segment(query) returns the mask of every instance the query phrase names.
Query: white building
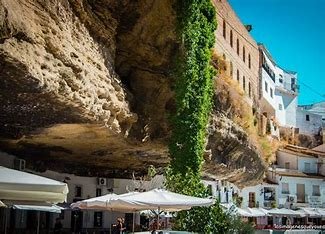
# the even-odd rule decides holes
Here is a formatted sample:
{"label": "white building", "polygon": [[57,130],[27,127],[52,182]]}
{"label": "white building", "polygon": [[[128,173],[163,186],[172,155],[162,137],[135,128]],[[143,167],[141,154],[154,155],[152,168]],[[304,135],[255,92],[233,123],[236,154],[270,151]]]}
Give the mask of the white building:
{"label": "white building", "polygon": [[[279,136],[279,130],[277,126],[285,128],[296,128],[298,133],[316,135],[314,134],[319,134],[322,126],[322,118],[325,119],[325,104],[321,103],[307,106],[298,107],[298,95],[299,87],[297,77],[297,73],[286,70],[277,65],[264,45],[259,44],[260,56],[260,107],[263,114],[262,118],[266,119],[262,125],[262,133],[265,134],[267,132],[274,136]],[[323,118],[320,114],[324,114]],[[269,128],[266,127],[267,124]]]}
{"label": "white building", "polygon": [[[78,231],[87,229],[89,233],[100,231],[108,230],[112,224],[116,222],[117,217],[125,217],[126,224],[129,224],[129,228],[131,226],[133,218],[132,213],[126,214],[117,212],[101,211],[74,211],[68,208],[71,203],[89,198],[104,195],[110,193],[120,194],[129,192],[130,191],[138,191],[149,190],[155,188],[159,188],[163,186],[163,177],[158,175],[154,177],[151,181],[126,179],[89,177],[77,176],[72,174],[60,173],[48,170],[42,173],[26,170],[26,171],[59,181],[65,181],[68,185],[69,191],[66,204],[59,204],[65,206],[69,209],[63,210],[60,214],[41,212],[40,221],[44,227],[43,231],[47,230],[48,231],[54,227],[55,219],[60,216],[63,229],[67,231]],[[28,229],[28,223],[30,222],[37,223],[33,221],[34,212],[20,210],[15,212],[13,216],[11,216],[13,225],[18,230]],[[0,165],[21,170],[25,170],[25,161],[8,154],[0,152]],[[135,224],[140,225],[140,213],[135,213]]]}
{"label": "white building", "polygon": [[324,175],[322,172],[322,161],[325,156],[325,153],[322,153],[300,147],[292,146],[287,146],[286,148],[280,149],[277,153],[277,165],[269,169],[268,174],[268,179],[279,184],[277,191],[278,196],[277,201],[278,206],[283,206],[288,208],[299,207],[325,207],[325,190]]}
{"label": "white building", "polygon": [[296,117],[297,121],[296,122],[297,126],[299,129],[299,133],[317,135],[321,133],[322,129],[323,122],[322,121],[322,116],[309,111],[301,107],[297,107]]}
{"label": "white building", "polygon": [[316,114],[322,116],[322,119],[323,127],[325,127],[325,103],[324,101],[322,102],[316,103],[309,105],[304,105],[298,106],[302,109],[309,112],[310,113]]}
{"label": "white building", "polygon": [[[284,70],[275,63],[270,54],[264,46],[265,45],[259,44],[260,54],[260,106],[264,116],[270,121],[271,128],[270,130],[272,135],[278,135],[279,131],[277,130],[276,125],[284,127],[296,127],[296,110],[298,102],[297,95],[298,97],[297,73]],[[264,126],[264,133],[266,131]]]}
{"label": "white building", "polygon": [[241,208],[245,208],[249,207],[252,208],[256,207],[269,208],[276,207],[276,197],[277,199],[276,193],[277,183],[265,182],[260,183],[260,184],[243,188],[240,192],[240,196],[242,197],[242,201]]}

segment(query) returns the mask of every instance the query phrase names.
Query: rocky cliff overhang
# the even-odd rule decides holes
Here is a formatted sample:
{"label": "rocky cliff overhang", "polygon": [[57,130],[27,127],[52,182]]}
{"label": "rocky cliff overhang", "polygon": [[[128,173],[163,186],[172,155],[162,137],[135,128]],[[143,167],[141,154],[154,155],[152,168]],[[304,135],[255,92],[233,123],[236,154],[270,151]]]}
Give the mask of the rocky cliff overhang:
{"label": "rocky cliff overhang", "polygon": [[[173,97],[173,69],[175,65],[175,52],[179,47],[176,37],[176,16],[173,8],[174,0],[0,0],[0,149],[27,160],[27,166],[42,171],[47,169],[90,176],[129,177],[134,172],[139,175],[146,174],[149,166],[153,165],[161,171],[169,162],[167,144],[171,129],[168,123],[168,119],[175,109]],[[243,172],[239,182],[251,180],[254,175],[261,176],[264,168],[254,150],[249,147],[244,130],[239,131],[228,121],[218,121],[223,112],[217,109],[212,117],[208,148],[211,154],[205,170],[213,174],[229,174],[234,167]],[[235,131],[233,135],[226,133],[231,130]],[[227,170],[219,169],[226,164]]]}

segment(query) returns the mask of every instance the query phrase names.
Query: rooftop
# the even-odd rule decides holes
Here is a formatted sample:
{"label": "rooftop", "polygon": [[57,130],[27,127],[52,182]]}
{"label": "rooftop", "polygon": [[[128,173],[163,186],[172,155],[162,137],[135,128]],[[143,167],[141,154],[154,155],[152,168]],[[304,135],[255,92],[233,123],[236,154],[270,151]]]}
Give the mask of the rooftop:
{"label": "rooftop", "polygon": [[[321,157],[325,157],[325,152],[319,151],[320,150],[310,149],[293,145],[288,145],[281,149],[279,149],[279,151],[284,152],[298,156],[305,157],[312,157],[316,158]],[[316,149],[318,149],[317,146]]]}
{"label": "rooftop", "polygon": [[315,179],[325,179],[325,176],[324,176],[317,174],[309,174],[301,172],[301,171],[289,169],[279,168],[272,169],[274,168],[269,168],[269,171],[273,171],[274,172],[278,175],[280,176],[295,177],[299,177]]}

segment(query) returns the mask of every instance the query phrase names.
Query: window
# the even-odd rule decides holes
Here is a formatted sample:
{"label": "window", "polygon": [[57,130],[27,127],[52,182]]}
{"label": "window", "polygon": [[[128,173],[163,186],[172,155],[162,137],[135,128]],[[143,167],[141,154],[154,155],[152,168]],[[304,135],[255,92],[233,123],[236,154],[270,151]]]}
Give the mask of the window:
{"label": "window", "polygon": [[243,45],[243,62],[245,63],[246,56],[245,51],[245,47]]}
{"label": "window", "polygon": [[230,31],[230,44],[232,48],[233,46],[233,33],[231,29]]}
{"label": "window", "polygon": [[282,194],[289,194],[289,184],[287,183],[282,183]]}
{"label": "window", "polygon": [[240,52],[239,50],[240,50],[239,40],[237,37],[237,45],[236,43],[237,47],[237,53],[239,56]]}
{"label": "window", "polygon": [[212,190],[212,186],[210,183],[207,187],[208,193],[211,197],[213,194]]}
{"label": "window", "polygon": [[248,67],[251,68],[251,56],[252,55],[248,54]]}
{"label": "window", "polygon": [[78,185],[76,185],[75,188],[75,197],[82,197],[82,187]]}
{"label": "window", "polygon": [[96,191],[96,197],[101,196],[102,196],[102,189],[101,188],[97,188]]}
{"label": "window", "polygon": [[282,104],[279,104],[279,110],[282,110],[283,108]]}
{"label": "window", "polygon": [[312,195],[315,196],[320,196],[320,186],[318,185],[313,185],[313,191]]}
{"label": "window", "polygon": [[230,62],[230,75],[232,78],[233,74],[233,64],[234,63]]}
{"label": "window", "polygon": [[246,87],[246,83],[245,76],[243,76],[243,89],[244,91]]}
{"label": "window", "polygon": [[305,170],[304,171],[308,173],[309,171],[310,173],[310,163],[305,162],[304,164],[304,168]]}
{"label": "window", "polygon": [[102,220],[103,216],[103,213],[101,212],[94,212],[94,225],[92,226],[97,227],[102,227],[102,223],[103,219]]}
{"label": "window", "polygon": [[310,116],[308,115],[306,115],[306,121],[310,121]]}
{"label": "window", "polygon": [[226,40],[226,22],[227,21],[223,20],[223,36]]}
{"label": "window", "polygon": [[269,93],[268,92],[268,84],[265,80],[265,92]]}
{"label": "window", "polygon": [[250,208],[255,207],[256,203],[255,205],[255,193],[253,192],[249,192],[249,206]]}
{"label": "window", "polygon": [[285,162],[285,169],[290,169],[290,162]]}
{"label": "window", "polygon": [[270,88],[270,95],[272,99],[273,97],[273,90],[274,89]]}
{"label": "window", "polygon": [[237,81],[239,82],[240,77],[238,68],[237,70]]}
{"label": "window", "polygon": [[249,97],[251,97],[251,83],[249,81],[248,85],[249,89]]}

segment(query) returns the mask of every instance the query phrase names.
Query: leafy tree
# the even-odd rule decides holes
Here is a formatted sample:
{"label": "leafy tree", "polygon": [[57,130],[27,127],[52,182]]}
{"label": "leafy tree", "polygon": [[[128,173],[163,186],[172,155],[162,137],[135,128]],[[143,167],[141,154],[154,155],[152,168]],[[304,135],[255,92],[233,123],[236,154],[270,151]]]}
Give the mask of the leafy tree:
{"label": "leafy tree", "polygon": [[[178,212],[175,222],[174,228],[178,230],[185,230],[194,232],[199,233],[226,233],[230,228],[230,224],[231,220],[229,215],[223,212],[218,201],[210,207],[199,207],[193,208],[188,211],[182,211]],[[208,190],[203,184],[200,179],[200,177],[194,176],[194,173],[188,170],[186,174],[176,174],[169,170],[168,169],[166,177],[166,187],[171,190],[180,193],[193,196],[201,197],[205,197],[209,196]]]}

